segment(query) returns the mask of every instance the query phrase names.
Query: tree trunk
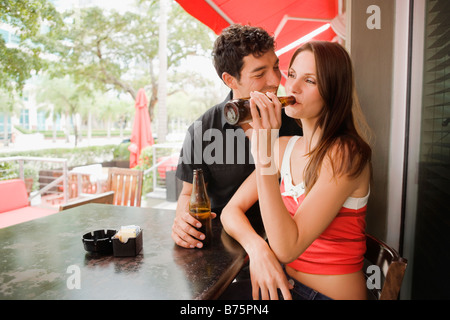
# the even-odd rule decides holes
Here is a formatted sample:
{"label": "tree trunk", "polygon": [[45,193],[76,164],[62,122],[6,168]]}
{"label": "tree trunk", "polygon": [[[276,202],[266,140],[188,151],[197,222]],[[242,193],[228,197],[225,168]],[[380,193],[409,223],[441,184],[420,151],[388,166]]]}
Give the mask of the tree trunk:
{"label": "tree trunk", "polygon": [[111,137],[111,125],[112,127],[111,122],[112,122],[110,117],[108,117],[107,122],[107,139],[109,140]]}
{"label": "tree trunk", "polygon": [[[3,141],[4,146],[8,146],[9,142],[8,137],[8,120],[9,116],[7,112],[4,112],[3,115],[3,125],[4,123],[3,129],[4,127],[3,134]],[[12,136],[12,131],[11,133],[11,138]]]}
{"label": "tree trunk", "polygon": [[51,114],[52,124],[52,142],[55,143],[56,143],[57,137],[56,114],[54,112],[54,106],[52,106]]}
{"label": "tree trunk", "polygon": [[91,110],[89,110],[88,115],[88,121],[87,126],[88,124],[88,130],[87,135],[88,143],[90,144],[92,137],[92,114]]}
{"label": "tree trunk", "polygon": [[65,122],[65,126],[66,142],[69,143],[70,141],[70,126],[69,128],[70,122],[70,118],[69,114],[66,114],[65,118],[66,124]]}
{"label": "tree trunk", "polygon": [[166,10],[167,6],[167,0],[160,0],[160,14],[159,37],[159,55],[160,65],[158,87],[158,131],[157,129],[158,137],[158,142],[165,142],[167,134],[167,108],[166,104],[167,90],[167,14]]}
{"label": "tree trunk", "polygon": [[78,141],[78,133],[77,120],[75,114],[72,113],[72,118],[74,133],[74,139],[75,137],[74,145],[76,148]]}

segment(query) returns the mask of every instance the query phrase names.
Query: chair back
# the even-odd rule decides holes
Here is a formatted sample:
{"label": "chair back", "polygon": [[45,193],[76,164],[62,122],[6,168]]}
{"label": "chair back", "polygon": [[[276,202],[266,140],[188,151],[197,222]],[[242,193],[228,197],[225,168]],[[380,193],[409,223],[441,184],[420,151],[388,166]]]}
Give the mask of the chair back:
{"label": "chair back", "polygon": [[107,192],[99,194],[91,195],[89,197],[70,202],[60,205],[59,211],[67,210],[68,209],[86,204],[91,203],[109,204],[113,204],[114,195],[114,191],[107,191]]}
{"label": "chair back", "polygon": [[[365,255],[366,263],[365,271],[368,265],[374,265],[378,266],[381,273],[380,286],[369,286],[375,288],[369,288],[368,284],[369,295],[373,298],[380,300],[398,300],[399,294],[407,264],[407,260],[401,257],[396,250],[388,246],[387,244],[371,235],[366,234],[366,245],[367,247]],[[372,275],[366,273],[366,278],[370,281],[372,280],[368,278]]]}
{"label": "chair back", "polygon": [[113,205],[133,206],[140,207],[141,205],[142,188],[143,180],[143,170],[120,168],[108,168],[108,180],[109,190],[115,191]]}

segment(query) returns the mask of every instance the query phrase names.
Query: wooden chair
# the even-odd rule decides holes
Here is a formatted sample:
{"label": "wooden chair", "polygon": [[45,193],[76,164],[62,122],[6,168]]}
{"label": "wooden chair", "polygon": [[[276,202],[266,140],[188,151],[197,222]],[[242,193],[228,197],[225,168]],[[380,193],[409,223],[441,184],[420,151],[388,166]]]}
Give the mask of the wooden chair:
{"label": "wooden chair", "polygon": [[87,194],[91,194],[95,193],[94,186],[91,184],[89,175],[87,174],[75,173],[69,173],[69,178],[68,182],[69,188],[69,198],[76,198],[82,194],[82,193]]}
{"label": "wooden chair", "polygon": [[[372,236],[367,234],[366,237],[366,243],[367,249],[365,255],[365,270],[367,270],[367,266],[374,265],[378,266],[381,273],[381,284],[380,288],[368,289],[369,293],[369,298],[381,300],[398,300],[399,294],[407,264],[407,260],[399,256],[396,250],[390,247],[385,243],[383,241],[379,240]],[[366,273],[367,280],[371,275]]]}
{"label": "wooden chair", "polygon": [[89,198],[81,199],[76,201],[65,203],[67,204],[60,205],[59,211],[67,210],[68,209],[86,204],[91,203],[113,204],[114,195],[114,191],[109,191],[101,194],[97,194],[87,197]]}
{"label": "wooden chair", "polygon": [[108,189],[115,192],[113,204],[116,205],[131,206],[135,206],[140,207],[141,205],[142,188],[143,180],[143,170],[120,168],[109,168],[108,173],[108,180],[107,185],[109,186]]}

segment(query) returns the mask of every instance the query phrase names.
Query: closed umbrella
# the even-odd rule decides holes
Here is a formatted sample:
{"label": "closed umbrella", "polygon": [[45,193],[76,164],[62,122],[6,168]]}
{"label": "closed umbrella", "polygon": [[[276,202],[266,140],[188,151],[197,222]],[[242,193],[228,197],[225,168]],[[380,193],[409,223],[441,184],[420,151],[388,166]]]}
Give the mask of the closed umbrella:
{"label": "closed umbrella", "polygon": [[145,147],[153,145],[154,141],[152,135],[150,118],[149,113],[147,108],[148,102],[145,92],[142,87],[138,92],[135,103],[135,114],[133,126],[131,139],[131,143],[128,149],[130,152],[130,168],[134,167],[138,164],[138,160],[141,152]]}

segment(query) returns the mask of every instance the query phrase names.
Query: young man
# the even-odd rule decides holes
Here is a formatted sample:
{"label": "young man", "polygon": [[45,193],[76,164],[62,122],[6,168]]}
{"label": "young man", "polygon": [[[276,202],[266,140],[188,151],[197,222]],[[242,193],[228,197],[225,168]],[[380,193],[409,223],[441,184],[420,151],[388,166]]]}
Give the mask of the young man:
{"label": "young man", "polygon": [[[251,125],[233,126],[226,123],[223,110],[227,100],[248,97],[252,91],[277,93],[281,78],[281,73],[279,69],[279,61],[274,50],[274,39],[265,30],[256,27],[237,25],[232,25],[224,30],[216,40],[213,51],[214,66],[219,76],[232,91],[223,102],[211,108],[190,126],[184,142],[176,175],[184,184],[178,200],[175,219],[172,229],[172,237],[177,245],[187,248],[200,248],[204,245],[198,239],[204,239],[204,235],[195,229],[199,222],[189,215],[188,205],[192,189],[193,169],[199,168],[203,169],[208,194],[211,201],[212,212],[219,214],[242,183],[255,169],[254,163],[250,150],[250,141],[246,134]],[[280,135],[301,135],[301,129],[293,119],[285,116],[283,111],[282,126],[280,130]],[[252,209],[259,210],[258,203]]]}

